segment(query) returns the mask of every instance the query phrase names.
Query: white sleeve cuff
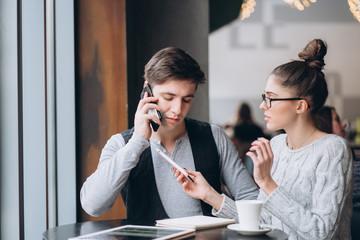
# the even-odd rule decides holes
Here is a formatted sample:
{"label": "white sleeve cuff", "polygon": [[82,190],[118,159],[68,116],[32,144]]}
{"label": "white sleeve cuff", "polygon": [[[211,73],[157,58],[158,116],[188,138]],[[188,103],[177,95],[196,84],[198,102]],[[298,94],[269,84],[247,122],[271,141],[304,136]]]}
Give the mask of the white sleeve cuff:
{"label": "white sleeve cuff", "polygon": [[215,216],[220,217],[234,219],[238,222],[238,219],[236,206],[234,201],[224,194],[222,194],[223,197],[223,201],[221,206],[219,210],[217,211],[213,207],[212,212],[212,214]]}

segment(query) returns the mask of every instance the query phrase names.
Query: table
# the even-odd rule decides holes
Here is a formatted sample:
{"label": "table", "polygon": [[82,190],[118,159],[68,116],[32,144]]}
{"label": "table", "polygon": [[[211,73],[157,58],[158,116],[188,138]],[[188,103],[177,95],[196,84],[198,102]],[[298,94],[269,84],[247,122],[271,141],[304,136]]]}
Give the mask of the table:
{"label": "table", "polygon": [[[113,220],[91,221],[71,224],[55,227],[48,230],[43,233],[42,238],[44,240],[67,240],[68,238],[103,230],[128,224],[141,225],[155,225],[153,224],[149,224],[145,221],[130,221],[123,219]],[[287,235],[283,232],[279,230],[273,230],[268,233],[264,235],[258,236],[245,236],[241,235],[234,231],[230,230],[225,227],[221,227],[219,228],[214,228],[203,230],[198,230],[195,236],[188,239],[195,240],[283,240],[288,239]]]}

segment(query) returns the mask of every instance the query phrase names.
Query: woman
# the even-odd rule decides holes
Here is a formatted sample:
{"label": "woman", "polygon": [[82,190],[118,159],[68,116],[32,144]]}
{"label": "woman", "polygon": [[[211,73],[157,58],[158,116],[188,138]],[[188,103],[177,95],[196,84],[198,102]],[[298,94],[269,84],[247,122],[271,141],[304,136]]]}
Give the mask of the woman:
{"label": "woman", "polygon": [[[326,81],[322,70],[325,64],[323,59],[327,51],[327,44],[319,39],[314,39],[297,55],[303,60],[297,60],[281,65],[274,69],[268,78],[260,107],[264,112],[268,130],[284,129],[286,133],[278,135],[270,141],[264,138],[260,138],[252,143],[250,150],[247,154],[254,161],[254,179],[260,189],[258,198],[264,202],[261,218],[262,224],[281,230],[287,233],[290,239],[351,239],[350,226],[352,207],[351,195],[352,189],[353,168],[350,149],[344,139],[332,134],[328,134],[317,129],[314,120],[314,116],[325,103],[328,93]],[[199,172],[189,171],[196,183],[188,182],[178,171],[174,174],[182,185],[185,192],[194,197],[199,198],[213,206],[213,214],[221,217],[238,218],[234,202],[229,198],[216,192],[206,181]]]}

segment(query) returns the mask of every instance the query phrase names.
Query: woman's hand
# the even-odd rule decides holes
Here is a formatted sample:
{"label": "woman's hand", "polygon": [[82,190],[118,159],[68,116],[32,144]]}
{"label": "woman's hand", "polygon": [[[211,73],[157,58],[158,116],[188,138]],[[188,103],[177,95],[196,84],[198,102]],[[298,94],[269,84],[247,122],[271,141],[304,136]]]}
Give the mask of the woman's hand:
{"label": "woman's hand", "polygon": [[201,200],[207,203],[212,206],[218,211],[221,207],[223,199],[223,196],[221,195],[212,188],[200,172],[197,172],[189,170],[185,170],[190,176],[194,181],[195,182],[192,182],[184,176],[181,172],[174,168],[174,173],[177,180],[182,185],[184,192],[193,197]]}
{"label": "woman's hand", "polygon": [[154,97],[148,97],[148,93],[146,91],[144,97],[144,98],[140,100],[135,114],[134,125],[134,132],[148,140],[149,140],[152,134],[152,130],[150,124],[150,120],[154,120],[157,124],[161,125],[161,122],[159,118],[152,114],[148,114],[146,113],[150,110],[148,109],[155,109],[159,111],[161,111],[161,109],[158,105],[153,102],[158,102],[158,98]]}
{"label": "woman's hand", "polygon": [[268,195],[277,188],[277,185],[271,176],[271,170],[273,163],[273,152],[272,152],[269,140],[263,138],[259,138],[253,142],[251,147],[246,154],[248,156],[253,160],[254,166],[254,171],[253,173],[254,179],[258,186]]}

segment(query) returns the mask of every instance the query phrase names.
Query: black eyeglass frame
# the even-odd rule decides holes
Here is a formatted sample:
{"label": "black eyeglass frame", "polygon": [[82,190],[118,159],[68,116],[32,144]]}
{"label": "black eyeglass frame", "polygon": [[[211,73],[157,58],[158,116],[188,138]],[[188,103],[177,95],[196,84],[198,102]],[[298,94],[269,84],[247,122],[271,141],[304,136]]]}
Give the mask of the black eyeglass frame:
{"label": "black eyeglass frame", "polygon": [[[262,93],[262,97],[263,103],[264,101],[266,106],[269,110],[271,108],[271,102],[274,101],[287,101],[302,100],[307,100],[305,99],[300,97],[296,98],[270,98],[265,96],[267,95],[263,94]],[[270,106],[267,106],[267,102],[266,99],[269,99],[269,104]],[[310,106],[308,103],[308,107],[310,108]]]}

